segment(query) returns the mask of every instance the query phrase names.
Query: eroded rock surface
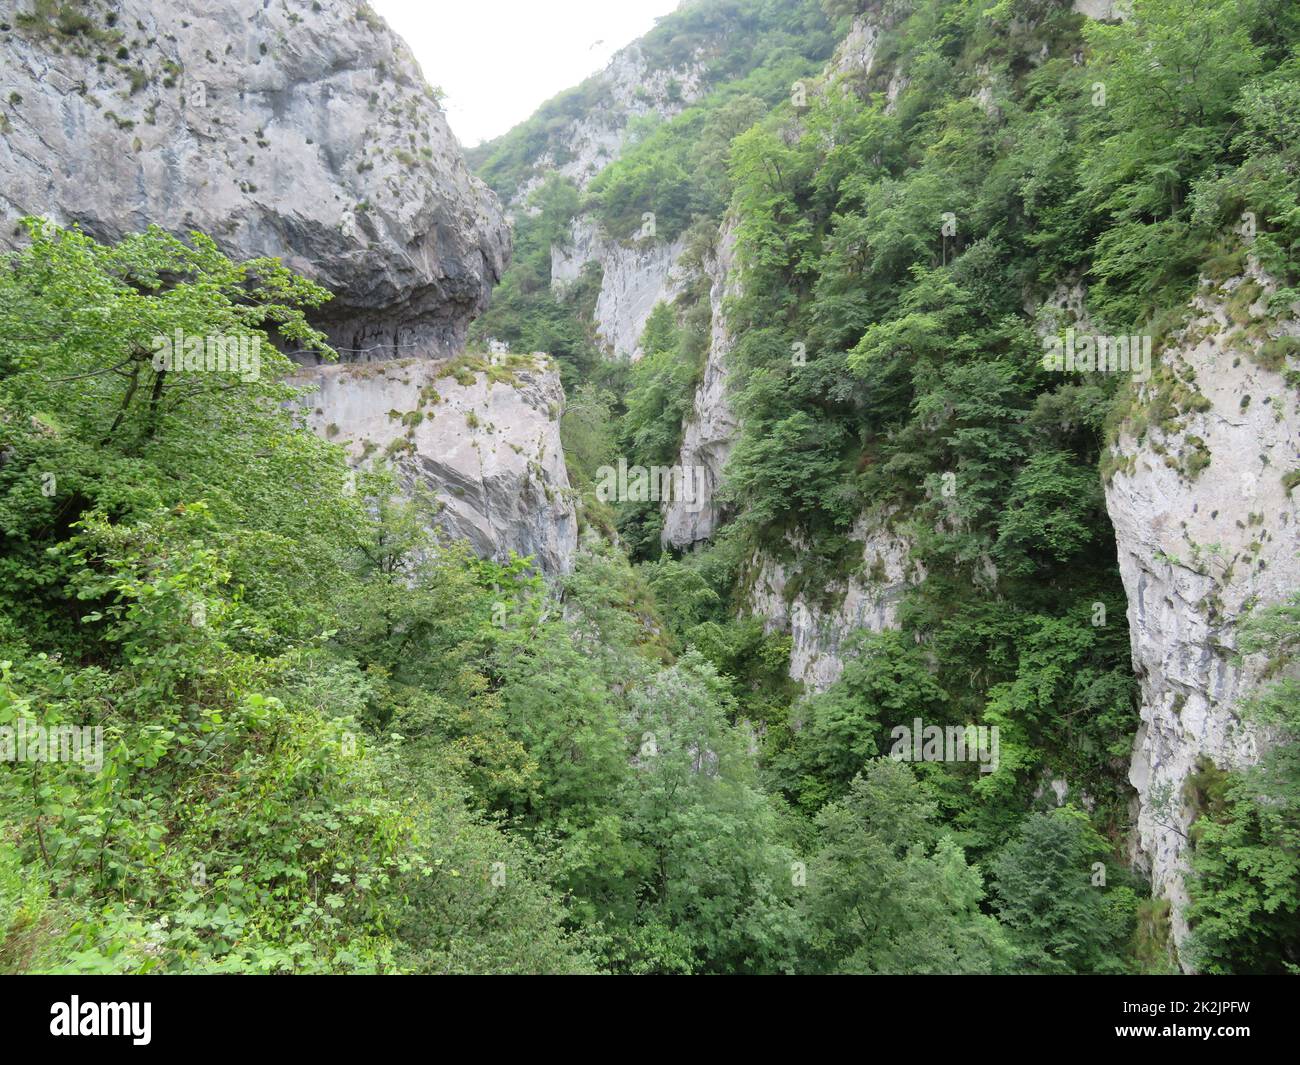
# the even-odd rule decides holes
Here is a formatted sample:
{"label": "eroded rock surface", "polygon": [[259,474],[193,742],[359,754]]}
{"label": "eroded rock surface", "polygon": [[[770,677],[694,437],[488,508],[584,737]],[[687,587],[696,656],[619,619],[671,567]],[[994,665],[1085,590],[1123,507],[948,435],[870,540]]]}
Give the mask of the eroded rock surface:
{"label": "eroded rock surface", "polygon": [[[1187,934],[1184,878],[1188,829],[1195,814],[1185,787],[1189,777],[1207,763],[1226,770],[1255,762],[1263,737],[1240,719],[1239,708],[1259,682],[1258,662],[1234,662],[1239,624],[1253,609],[1282,601],[1300,587],[1300,503],[1284,478],[1300,469],[1300,396],[1284,379],[1285,360],[1270,360],[1262,336],[1246,332],[1261,323],[1267,335],[1300,333],[1298,324],[1270,325],[1263,298],[1273,286],[1256,275],[1196,300],[1197,314],[1177,340],[1166,347],[1151,381],[1143,386],[1113,449],[1116,469],[1105,491],[1127,597],[1133,664],[1142,686],[1141,724],[1135,742],[1129,778],[1138,795],[1137,860],[1151,871],[1154,894],[1170,899],[1173,937],[1180,944]],[[1176,415],[1156,421],[1171,405]]]}
{"label": "eroded rock surface", "polygon": [[441,505],[435,522],[449,537],[467,540],[480,556],[506,561],[511,553],[533,556],[542,570],[553,575],[570,571],[577,545],[577,522],[559,434],[564,397],[557,369],[544,357],[485,357],[472,361],[458,360],[459,370],[449,375],[448,365],[413,359],[363,365],[330,365],[304,369],[294,383],[313,389],[302,403],[306,420],[315,431],[344,445],[359,465],[383,457],[392,461],[408,488],[426,486]]}
{"label": "eroded rock surface", "polygon": [[650,238],[625,242],[611,240],[600,234],[594,222],[580,216],[572,225],[572,238],[569,245],[552,247],[552,287],[560,292],[579,278],[586,264],[593,261],[600,264],[602,280],[593,315],[596,331],[610,354],[618,358],[634,360],[641,356],[640,338],[650,314],[659,302],[671,302],[682,291],[689,273],[680,261],[686,245],[683,237],[669,242]]}
{"label": "eroded rock surface", "polygon": [[[860,629],[877,633],[897,626],[897,605],[909,586],[925,576],[920,566],[911,559],[911,541],[905,530],[892,528],[883,513],[863,514],[852,532],[852,538],[862,543],[862,563],[850,578],[814,595],[801,591],[791,597],[786,590],[792,568],[772,556],[759,554],[751,562],[756,570],[749,597],[750,611],[763,619],[765,632],[786,631],[793,639],[789,674],[811,692],[823,691],[839,679],[844,667],[843,652],[847,636]],[[801,545],[791,543],[796,553]]]}
{"label": "eroded rock surface", "polygon": [[662,544],[684,549],[711,537],[725,515],[718,497],[726,463],[734,445],[739,426],[727,393],[728,372],[726,361],[735,340],[727,325],[725,301],[739,291],[739,276],[735,261],[735,223],[731,218],[720,229],[714,254],[703,264],[710,281],[709,297],[711,313],[710,344],[703,375],[693,398],[692,408],[685,420],[678,466],[698,469],[697,481],[704,498],[689,503],[677,498],[663,504]]}
{"label": "eroded rock surface", "polygon": [[319,318],[334,343],[353,359],[454,353],[462,347],[468,324],[482,309],[509,256],[509,233],[495,196],[469,172],[436,98],[404,42],[365,4],[350,0],[225,0],[216,4],[196,0],[95,2],[88,6],[89,29],[70,38],[31,0],[19,0],[0,37],[4,97],[0,105],[0,247],[14,244],[18,216],[47,214],[60,225],[76,222],[97,239],[112,240],[155,223],[171,231],[203,230],[235,259],[272,255],[337,294]]}

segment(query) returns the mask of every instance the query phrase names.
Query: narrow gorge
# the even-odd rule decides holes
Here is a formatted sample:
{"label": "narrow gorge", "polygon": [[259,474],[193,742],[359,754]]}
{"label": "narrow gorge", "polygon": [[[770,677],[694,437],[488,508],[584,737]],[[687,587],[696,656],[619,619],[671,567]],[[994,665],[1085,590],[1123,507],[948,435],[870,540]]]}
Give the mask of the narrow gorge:
{"label": "narrow gorge", "polygon": [[[0,341],[0,519],[6,603],[0,617],[1,721],[107,722],[114,773],[98,792],[65,767],[45,792],[5,783],[0,882],[20,905],[0,907],[0,958],[23,956],[21,971],[807,973],[1275,973],[1300,971],[1300,780],[1295,771],[1300,590],[1300,14],[1284,0],[688,0],[594,74],[497,139],[464,149],[413,50],[362,0],[11,1],[0,4]],[[214,369],[212,337],[253,339],[261,374]],[[194,365],[158,363],[157,338],[199,338]]]}
{"label": "narrow gorge", "polygon": [[[1242,719],[1240,708],[1262,684],[1264,663],[1237,660],[1236,629],[1252,610],[1289,601],[1300,582],[1294,487],[1300,452],[1293,359],[1297,302],[1242,255],[1234,276],[1202,279],[1180,329],[1163,338],[1155,383],[1136,383],[1128,414],[1111,429],[1104,459],[1106,527],[1118,551],[1139,717],[1123,779],[1111,780],[1129,809],[1119,817],[1129,857],[1167,909],[1173,944],[1182,945],[1187,935],[1186,851],[1198,815],[1197,787],[1206,774],[1253,766],[1270,736]],[[743,493],[727,492],[726,466],[741,433],[729,360],[736,330],[767,323],[729,324],[746,274],[735,244],[742,224],[735,201],[716,229],[701,223],[668,238],[633,222],[622,241],[609,235],[610,206],[630,178],[611,169],[631,140],[626,130],[650,113],[660,124],[643,140],[661,151],[675,117],[685,139],[702,136],[690,108],[717,106],[709,65],[721,42],[702,35],[651,78],[645,75],[644,43],[631,46],[600,75],[545,108],[548,147],[522,159],[512,133],[492,152],[477,150],[487,176],[513,209],[538,212],[547,179],[572,184],[579,209],[550,245],[550,285],[588,323],[593,346],[614,359],[642,359],[646,326],[655,308],[670,308],[679,323],[704,316],[692,396],[680,423],[675,464],[700,470],[707,493],[702,506],[663,502],[661,545],[672,552],[702,548],[744,505]],[[776,550],[760,545],[742,563],[735,608],[789,639],[789,674],[807,694],[824,692],[841,678],[854,633],[898,630],[898,606],[927,570],[906,508],[869,502],[844,531],[847,567],[827,583],[796,582],[801,558],[817,554],[810,533],[794,525]],[[908,14],[907,4],[865,3],[822,67],[792,84],[794,105],[776,133],[789,145],[802,134],[809,96],[883,100],[882,113],[893,114],[910,78],[889,38]],[[1073,270],[1026,288],[1025,314],[1041,337],[1064,328],[1095,329]],[[1028,65],[1043,64],[1061,43],[1033,19],[1054,17],[1076,34],[1092,19],[1122,26],[1132,13],[1126,5],[1074,3],[1072,21],[1050,5],[1016,5],[1009,31],[1043,43]],[[1007,71],[974,65],[975,102],[996,119],[1011,88]],[[1035,794],[1096,803],[1063,775],[1047,772]],[[997,563],[985,554],[970,569],[970,580],[992,598],[1000,595]],[[586,270],[599,281],[594,301],[567,297]],[[651,182],[641,206],[655,207],[664,189]],[[795,342],[794,366],[807,357],[806,344]]]}

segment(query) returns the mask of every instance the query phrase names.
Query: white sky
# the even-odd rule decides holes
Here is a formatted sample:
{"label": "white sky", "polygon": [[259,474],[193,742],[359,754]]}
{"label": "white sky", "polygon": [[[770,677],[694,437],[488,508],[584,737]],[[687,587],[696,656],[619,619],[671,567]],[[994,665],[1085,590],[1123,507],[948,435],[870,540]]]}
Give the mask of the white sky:
{"label": "white sky", "polygon": [[429,83],[445,90],[443,103],[451,128],[466,148],[501,134],[531,115],[542,102],[602,68],[613,53],[654,27],[654,20],[675,9],[679,0],[370,0],[372,6],[410,45]]}

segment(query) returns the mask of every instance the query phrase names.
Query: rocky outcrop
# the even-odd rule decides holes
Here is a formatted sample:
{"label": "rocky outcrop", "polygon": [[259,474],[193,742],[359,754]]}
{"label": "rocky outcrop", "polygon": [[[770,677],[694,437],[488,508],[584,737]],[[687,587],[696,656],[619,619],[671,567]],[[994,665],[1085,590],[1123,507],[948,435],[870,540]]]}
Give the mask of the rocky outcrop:
{"label": "rocky outcrop", "polygon": [[1300,324],[1272,324],[1263,301],[1273,285],[1254,274],[1199,296],[1193,321],[1166,348],[1151,381],[1137,390],[1135,402],[1114,444],[1106,498],[1117,539],[1120,570],[1126,590],[1133,662],[1141,684],[1141,725],[1135,740],[1129,777],[1138,797],[1136,859],[1150,871],[1155,894],[1170,899],[1173,940],[1180,945],[1187,935],[1185,874],[1188,830],[1196,814],[1186,782],[1208,763],[1225,770],[1253,763],[1264,738],[1240,719],[1239,709],[1258,682],[1257,664],[1234,662],[1238,624],[1252,609],[1281,601],[1300,586],[1300,502],[1288,486],[1300,470],[1300,401],[1282,373],[1297,366],[1269,336],[1300,334]]}
{"label": "rocky outcrop", "polygon": [[[563,150],[546,149],[532,161],[526,175],[508,199],[512,209],[525,209],[529,195],[551,174],[558,174],[583,189],[607,166],[617,159],[628,142],[632,122],[649,116],[668,120],[704,95],[709,85],[703,44],[690,62],[670,67],[653,66],[639,41],[616,53],[606,68],[579,88],[587,99],[600,102],[561,122],[549,141],[563,145]],[[639,337],[655,304],[675,298],[683,281],[680,263],[684,240],[663,241],[652,237],[622,242],[605,238],[593,217],[583,214],[574,220],[569,241],[552,248],[551,286],[559,294],[579,279],[587,263],[599,264],[602,282],[592,318],[596,332],[610,356],[633,360],[640,357]]]}
{"label": "rocky outcrop", "polygon": [[450,536],[466,539],[481,556],[532,555],[548,573],[570,569],[576,542],[576,525],[558,432],[563,396],[557,374],[540,366],[490,366],[454,377],[433,360],[457,354],[509,256],[509,233],[495,196],[469,172],[436,98],[404,43],[365,4],[350,0],[230,0],[216,6],[183,0],[163,6],[132,0],[82,4],[86,19],[68,21],[60,8],[20,0],[15,17],[0,20],[0,53],[7,86],[0,117],[0,243],[13,244],[21,214],[43,214],[108,241],[154,223],[174,232],[205,231],[235,260],[271,255],[336,293],[317,317],[345,362],[306,370],[301,381],[313,388],[305,421],[326,436],[346,444],[357,462],[390,457],[409,486],[427,485],[441,505],[436,523]]}
{"label": "rocky outcrop", "polygon": [[682,290],[688,278],[680,261],[686,244],[682,237],[670,242],[647,238],[624,243],[610,240],[600,234],[595,223],[583,216],[573,221],[571,244],[552,248],[552,288],[561,293],[580,277],[587,262],[599,262],[602,272],[602,280],[593,316],[596,331],[612,356],[633,361],[641,356],[640,338],[650,314],[659,302],[671,302]]}
{"label": "rocky outcrop", "polygon": [[587,263],[600,261],[605,253],[605,242],[596,223],[586,216],[578,216],[571,224],[569,240],[565,243],[552,245],[551,255],[550,280],[552,291],[561,296],[581,278]]}
{"label": "rocky outcrop", "polygon": [[[911,541],[904,530],[890,527],[887,514],[873,513],[862,515],[850,536],[862,544],[861,563],[856,572],[845,581],[824,589],[814,589],[815,597],[802,591],[790,596],[787,586],[792,572],[786,564],[769,555],[758,553],[751,561],[753,577],[748,599],[751,613],[763,619],[765,632],[787,632],[792,640],[789,674],[811,692],[823,691],[837,681],[844,668],[842,649],[849,634],[861,629],[877,633],[896,626],[896,606],[909,586],[924,578],[923,570],[911,558]],[[795,540],[789,545],[798,554],[804,546]]]}
{"label": "rocky outcrop", "polygon": [[577,522],[560,440],[560,419],[565,399],[557,370],[544,356],[483,356],[442,364],[412,359],[365,365],[342,364],[304,369],[294,383],[310,390],[302,400],[305,421],[317,432],[344,445],[358,465],[384,458],[392,462],[409,490],[425,486],[440,504],[435,521],[448,537],[467,540],[479,556],[505,561],[511,553],[533,556],[540,569],[553,575],[570,571],[577,544]]}
{"label": "rocky outcrop", "polygon": [[653,67],[639,42],[617,51],[604,70],[590,78],[579,89],[593,105],[562,122],[550,141],[563,146],[562,150],[545,150],[534,159],[527,174],[509,198],[511,208],[525,205],[530,194],[552,173],[562,176],[583,190],[602,169],[617,158],[627,141],[632,122],[652,115],[664,120],[677,114],[705,94],[707,68],[698,53],[694,61],[675,67]]}
{"label": "rocky outcrop", "polygon": [[482,310],[509,254],[509,235],[496,199],[467,169],[436,98],[404,43],[365,4],[350,0],[227,0],[219,4],[183,0],[161,5],[143,0],[97,0],[80,6],[85,21],[67,21],[55,6],[18,0],[15,15],[0,19],[0,65],[5,73],[0,107],[0,246],[14,243],[18,216],[47,214],[59,224],[77,223],[98,239],[115,239],[153,222],[173,231],[204,230],[234,259],[272,255],[336,293],[317,321],[348,358],[452,354],[461,349],[469,322]]}
{"label": "rocky outcrop", "polygon": [[869,74],[872,70],[876,53],[883,33],[879,11],[856,15],[848,34],[838,47],[828,67],[827,74]]}
{"label": "rocky outcrop", "polygon": [[664,503],[661,541],[665,547],[684,549],[711,537],[723,518],[723,507],[718,498],[725,465],[735,442],[738,425],[727,394],[728,373],[726,361],[734,341],[726,321],[725,301],[739,292],[739,275],[735,260],[736,226],[730,217],[721,227],[714,252],[703,265],[710,282],[709,296],[711,313],[710,344],[702,379],[696,389],[691,410],[685,419],[678,466],[698,470],[694,482],[703,494],[702,500],[685,501],[675,498]]}

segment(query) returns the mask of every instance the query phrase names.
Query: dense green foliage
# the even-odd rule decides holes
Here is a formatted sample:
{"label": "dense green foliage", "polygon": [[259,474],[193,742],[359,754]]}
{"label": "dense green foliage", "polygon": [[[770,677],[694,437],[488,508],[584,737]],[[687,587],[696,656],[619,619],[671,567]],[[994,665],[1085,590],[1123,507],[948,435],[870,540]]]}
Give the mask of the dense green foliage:
{"label": "dense green foliage", "polygon": [[[0,602],[0,724],[10,727],[102,726],[102,766],[65,761],[7,761],[0,770],[1,960],[6,971],[215,971],[570,970],[590,967],[586,953],[561,929],[557,898],[537,874],[532,849],[505,835],[467,783],[475,766],[492,787],[533,771],[517,740],[483,726],[496,707],[476,664],[493,641],[490,582],[512,579],[457,552],[428,552],[422,523],[395,503],[382,480],[355,488],[341,451],[294,425],[285,407],[287,361],[265,342],[261,378],[153,369],[153,336],[279,334],[320,344],[301,313],[326,295],[267,260],[233,266],[202,236],[187,245],[156,230],[101,248],[78,234],[33,228],[33,242],[0,276],[1,394],[5,460],[0,472],[3,598]],[[485,895],[488,872],[499,861],[510,870],[510,890]]]}

